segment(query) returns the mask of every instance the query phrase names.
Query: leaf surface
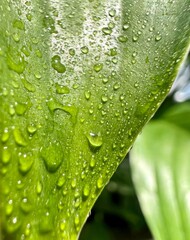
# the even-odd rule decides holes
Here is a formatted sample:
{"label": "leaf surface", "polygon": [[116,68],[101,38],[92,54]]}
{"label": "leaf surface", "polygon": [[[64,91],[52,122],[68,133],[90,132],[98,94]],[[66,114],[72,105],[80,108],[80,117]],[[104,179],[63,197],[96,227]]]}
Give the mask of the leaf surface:
{"label": "leaf surface", "polygon": [[136,137],[144,125],[152,116],[166,95],[177,73],[179,67],[188,49],[190,33],[190,0],[173,1],[125,0],[115,1],[111,0],[65,0],[61,1],[51,0],[33,0],[29,1],[11,0],[1,0],[0,5],[0,132],[1,139],[0,144],[1,157],[0,162],[0,193],[1,231],[2,239],[48,239],[67,239],[72,240],[77,238],[92,206],[100,193],[133,143]]}

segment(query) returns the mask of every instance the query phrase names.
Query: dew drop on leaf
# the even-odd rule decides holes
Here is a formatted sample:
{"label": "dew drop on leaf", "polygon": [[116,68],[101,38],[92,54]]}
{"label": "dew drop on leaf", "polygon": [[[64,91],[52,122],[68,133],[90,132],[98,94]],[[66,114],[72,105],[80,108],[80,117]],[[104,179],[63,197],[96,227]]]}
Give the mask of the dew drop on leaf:
{"label": "dew drop on leaf", "polygon": [[6,146],[3,148],[2,155],[2,161],[4,164],[8,164],[10,161],[11,157],[11,153],[7,147]]}
{"label": "dew drop on leaf", "polygon": [[22,174],[24,174],[28,173],[32,166],[34,161],[34,158],[31,153],[27,153],[29,154],[24,154],[20,156],[19,157],[19,169]]}
{"label": "dew drop on leaf", "polygon": [[162,37],[159,33],[155,38],[156,41],[160,41],[162,38]]}
{"label": "dew drop on leaf", "polygon": [[77,181],[75,177],[71,182],[71,187],[74,189],[76,187]]}
{"label": "dew drop on leaf", "polygon": [[41,155],[43,159],[47,170],[52,173],[57,171],[63,161],[63,152],[62,147],[60,143],[56,141],[48,141],[48,142],[41,150]]}
{"label": "dew drop on leaf", "polygon": [[88,101],[89,100],[91,96],[91,92],[89,91],[85,91],[85,97]]}
{"label": "dew drop on leaf", "polygon": [[16,114],[18,115],[22,115],[26,112],[27,108],[27,104],[19,103],[14,104],[16,105],[15,108]]}
{"label": "dew drop on leaf", "polygon": [[28,124],[27,130],[29,134],[33,135],[37,130],[36,126],[32,124],[30,124],[29,126]]}
{"label": "dew drop on leaf", "polygon": [[98,148],[102,146],[103,142],[103,140],[100,132],[96,133],[90,132],[87,136],[87,138],[91,147],[96,148]]}
{"label": "dew drop on leaf", "polygon": [[92,157],[90,161],[90,167],[93,168],[95,167],[96,162],[94,157]]}
{"label": "dew drop on leaf", "polygon": [[123,26],[123,30],[128,30],[129,28],[129,24],[127,23],[126,22]]}
{"label": "dew drop on leaf", "polygon": [[65,174],[62,174],[58,179],[57,183],[57,187],[60,188],[63,186],[66,180]]}
{"label": "dew drop on leaf", "polygon": [[88,184],[86,184],[83,189],[83,195],[85,198],[89,196],[90,192],[90,185]]}
{"label": "dew drop on leaf", "polygon": [[93,68],[95,72],[98,72],[102,70],[103,66],[103,64],[101,63],[97,63],[99,64],[95,64]]}
{"label": "dew drop on leaf", "polygon": [[74,221],[76,226],[78,226],[80,223],[80,218],[79,214],[76,214],[75,217]]}
{"label": "dew drop on leaf", "polygon": [[24,78],[21,78],[21,80],[26,90],[28,90],[30,92],[35,92],[36,91],[36,87]]}
{"label": "dew drop on leaf", "polygon": [[100,176],[97,181],[97,188],[100,189],[103,187],[103,178],[104,177]]}
{"label": "dew drop on leaf", "polygon": [[112,33],[112,29],[105,27],[103,29],[102,27],[102,32],[106,35],[110,35]]}
{"label": "dew drop on leaf", "polygon": [[62,85],[59,85],[57,82],[56,84],[56,92],[59,94],[69,94],[70,93],[70,89],[66,86]]}
{"label": "dew drop on leaf", "polygon": [[108,97],[104,95],[101,97],[102,102],[105,103],[108,101]]}
{"label": "dew drop on leaf", "polygon": [[66,220],[64,219],[62,219],[59,225],[61,231],[64,231],[66,227]]}
{"label": "dew drop on leaf", "polygon": [[83,54],[87,54],[89,51],[88,47],[84,46],[82,48],[81,46],[81,51]]}
{"label": "dew drop on leaf", "polygon": [[8,128],[5,128],[1,138],[1,140],[3,143],[7,142],[10,136]]}
{"label": "dew drop on leaf", "polygon": [[32,210],[32,206],[28,199],[29,198],[24,197],[26,198],[23,198],[20,204],[21,210],[26,214],[27,214]]}
{"label": "dew drop on leaf", "polygon": [[36,190],[37,194],[41,194],[42,190],[42,185],[41,181],[38,181],[36,186]]}
{"label": "dew drop on leaf", "polygon": [[121,34],[118,38],[119,42],[124,43],[128,41],[128,38],[126,36],[122,35]]}
{"label": "dew drop on leaf", "polygon": [[27,142],[21,131],[17,128],[15,128],[13,132],[13,135],[16,143],[21,146],[26,146],[27,144]]}
{"label": "dew drop on leaf", "polygon": [[6,215],[9,216],[12,214],[13,210],[13,201],[11,198],[6,205],[5,210]]}
{"label": "dew drop on leaf", "polygon": [[17,216],[13,216],[9,218],[7,222],[6,229],[9,234],[11,234],[17,231],[19,228],[21,224],[21,222]]}
{"label": "dew drop on leaf", "polygon": [[59,73],[64,73],[66,70],[65,64],[64,66],[61,62],[61,60],[60,56],[56,55],[52,57],[52,59],[51,63],[53,68]]}
{"label": "dew drop on leaf", "polygon": [[109,16],[114,17],[116,14],[116,10],[115,9],[111,9],[109,12]]}
{"label": "dew drop on leaf", "polygon": [[54,226],[53,225],[53,221],[51,216],[49,212],[46,212],[46,213],[42,215],[39,221],[39,230],[41,234],[44,234],[52,231]]}

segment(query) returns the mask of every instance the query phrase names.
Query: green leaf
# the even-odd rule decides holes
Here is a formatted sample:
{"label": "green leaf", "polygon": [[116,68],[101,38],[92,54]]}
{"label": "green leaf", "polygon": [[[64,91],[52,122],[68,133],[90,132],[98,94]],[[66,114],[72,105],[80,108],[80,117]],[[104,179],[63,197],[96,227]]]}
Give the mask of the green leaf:
{"label": "green leaf", "polygon": [[161,118],[182,128],[185,130],[190,131],[190,102],[183,102],[185,103],[176,104],[174,105],[166,111],[164,113],[161,117]]}
{"label": "green leaf", "polygon": [[170,123],[161,120],[159,121],[154,121],[147,125],[143,131],[142,135],[138,137],[131,154],[131,165],[133,178],[140,204],[146,219],[153,234],[156,240],[167,240],[171,239],[176,240],[185,240],[190,238],[190,231],[189,227],[190,223],[189,204],[190,181],[190,177],[189,173],[190,169],[189,159],[190,153],[190,133]]}
{"label": "green leaf", "polygon": [[92,206],[104,187],[131,146],[144,125],[149,120],[161,103],[166,95],[188,50],[190,34],[190,18],[189,14],[190,2],[182,0],[174,1],[123,0],[119,1],[97,0],[75,0],[49,1],[35,0],[30,1],[10,0],[1,0],[0,5],[0,152],[0,222],[3,239],[67,239],[72,240],[77,238]]}

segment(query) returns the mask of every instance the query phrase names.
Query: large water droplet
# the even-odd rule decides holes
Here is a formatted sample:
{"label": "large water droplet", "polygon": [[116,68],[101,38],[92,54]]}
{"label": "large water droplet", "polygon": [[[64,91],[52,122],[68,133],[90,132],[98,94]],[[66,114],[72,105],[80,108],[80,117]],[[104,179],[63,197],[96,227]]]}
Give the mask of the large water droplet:
{"label": "large water droplet", "polygon": [[42,148],[41,153],[42,158],[43,158],[46,168],[49,172],[56,172],[57,170],[60,166],[63,161],[63,151],[62,147],[60,143],[56,141],[50,142],[48,140],[48,145]]}
{"label": "large water droplet", "polygon": [[87,136],[90,146],[94,148],[98,148],[102,146],[103,142],[103,140],[100,132],[96,133],[90,132]]}
{"label": "large water droplet", "polygon": [[64,66],[61,62],[61,60],[60,56],[56,55],[52,57],[52,62],[51,63],[53,68],[59,73],[64,73],[66,70],[65,64]]}

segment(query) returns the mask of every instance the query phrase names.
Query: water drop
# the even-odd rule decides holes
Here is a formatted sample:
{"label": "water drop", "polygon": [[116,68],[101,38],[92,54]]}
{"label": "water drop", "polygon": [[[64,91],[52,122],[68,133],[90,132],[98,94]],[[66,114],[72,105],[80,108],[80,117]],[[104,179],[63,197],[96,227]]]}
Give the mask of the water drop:
{"label": "water drop", "polygon": [[64,219],[62,220],[61,221],[59,225],[61,231],[64,231],[66,227],[66,220]]}
{"label": "water drop", "polygon": [[28,124],[27,130],[30,135],[33,135],[37,130],[36,126],[32,124],[30,124],[29,126]]}
{"label": "water drop", "polygon": [[155,41],[160,41],[162,38],[163,37],[159,34],[155,37]]}
{"label": "water drop", "polygon": [[83,195],[86,199],[89,195],[90,193],[90,185],[86,184],[83,189]]}
{"label": "water drop", "polygon": [[5,210],[6,215],[9,216],[12,214],[13,210],[13,201],[11,198],[6,205]]}
{"label": "water drop", "polygon": [[74,178],[71,183],[71,187],[74,189],[76,186],[77,182],[76,178]]}
{"label": "water drop", "polygon": [[82,48],[81,46],[81,51],[83,54],[87,54],[89,51],[88,47],[84,46]]}
{"label": "water drop", "polygon": [[39,181],[38,181],[36,186],[36,190],[37,194],[41,194],[42,190],[42,183]]}
{"label": "water drop", "polygon": [[96,133],[90,132],[87,136],[90,146],[94,148],[98,148],[102,146],[103,142],[103,140],[100,132],[98,133]]}
{"label": "water drop", "polygon": [[24,174],[28,173],[28,172],[31,168],[33,164],[34,160],[34,159],[31,153],[27,153],[29,154],[24,154],[20,156],[19,157],[19,169],[22,174]]}
{"label": "water drop", "polygon": [[120,88],[120,84],[119,83],[115,83],[113,87],[114,90],[118,90]]}
{"label": "water drop", "polygon": [[56,92],[59,94],[69,94],[70,93],[70,89],[66,86],[62,85],[59,85],[57,82],[56,84]]}
{"label": "water drop", "polygon": [[112,29],[105,27],[103,29],[102,27],[102,32],[106,35],[110,35],[112,33]]}
{"label": "water drop", "polygon": [[126,22],[123,26],[123,30],[128,30],[129,28],[129,24],[127,23]]}
{"label": "water drop", "polygon": [[66,180],[65,174],[62,174],[59,178],[57,182],[57,187],[60,188],[63,186]]}
{"label": "water drop", "polygon": [[27,108],[27,104],[20,103],[16,103],[15,106],[15,110],[17,114],[17,115],[21,116],[22,115],[26,112]]}
{"label": "water drop", "polygon": [[105,95],[104,94],[101,98],[102,102],[105,103],[108,101],[108,97]]}
{"label": "water drop", "polygon": [[11,104],[9,107],[9,113],[12,117],[15,113],[15,110],[13,105]]}
{"label": "water drop", "polygon": [[41,155],[43,159],[47,170],[52,173],[57,171],[57,170],[60,166],[63,161],[63,150],[61,144],[57,141],[52,141],[54,142],[49,141],[48,142],[47,146],[43,147],[41,150]]}
{"label": "water drop", "polygon": [[24,22],[19,19],[15,19],[17,20],[14,20],[13,25],[13,27],[19,29],[20,30],[24,30],[25,28]]}
{"label": "water drop", "polygon": [[85,97],[88,101],[89,100],[91,96],[91,92],[89,91],[85,91]]}
{"label": "water drop", "polygon": [[115,9],[111,9],[109,12],[109,16],[114,17],[116,14],[116,10]]}
{"label": "water drop", "polygon": [[27,142],[21,131],[19,129],[15,128],[13,132],[13,135],[16,143],[21,146],[26,146],[27,144]]}
{"label": "water drop", "polygon": [[3,148],[2,157],[2,161],[4,164],[8,164],[10,161],[11,157],[11,153],[7,147],[5,147]]}
{"label": "water drop", "polygon": [[1,140],[3,143],[7,142],[10,136],[8,129],[9,128],[5,128],[1,138]]}
{"label": "water drop", "polygon": [[20,40],[20,34],[18,33],[14,33],[12,36],[14,41],[17,42],[21,41]]}
{"label": "water drop", "polygon": [[138,36],[136,35],[134,35],[132,39],[134,41],[132,42],[137,42],[138,40]]}
{"label": "water drop", "polygon": [[21,224],[21,223],[18,218],[17,216],[14,216],[8,219],[6,229],[9,234],[11,234],[17,231],[19,228]]}
{"label": "water drop", "polygon": [[128,38],[126,36],[122,35],[121,34],[118,38],[119,41],[123,43],[124,43],[128,41]]}
{"label": "water drop", "polygon": [[75,50],[73,49],[69,49],[69,54],[72,56],[76,55],[75,54]]}
{"label": "water drop", "polygon": [[32,210],[32,206],[28,199],[28,197],[27,199],[26,197],[22,199],[20,206],[22,210],[24,213],[28,213]]}
{"label": "water drop", "polygon": [[104,177],[100,176],[97,181],[97,188],[100,189],[103,187],[103,178]]}
{"label": "water drop", "polygon": [[27,91],[28,90],[30,92],[35,92],[36,91],[36,87],[24,78],[22,76],[21,80],[23,84]]}
{"label": "water drop", "polygon": [[93,68],[94,70],[94,71],[98,72],[102,70],[103,66],[103,64],[101,63],[97,63],[99,64],[95,64]]}
{"label": "water drop", "polygon": [[76,226],[78,226],[80,222],[80,218],[79,214],[76,214],[74,221]]}
{"label": "water drop", "polygon": [[45,233],[51,232],[52,231],[54,227],[53,225],[53,221],[51,216],[49,212],[44,213],[46,214],[41,215],[41,217],[39,221],[39,229],[40,233],[44,234]]}
{"label": "water drop", "polygon": [[26,62],[25,62],[23,57],[20,57],[17,62],[9,55],[8,54],[7,60],[7,64],[9,68],[19,74],[23,73],[25,69],[25,66]]}
{"label": "water drop", "polygon": [[94,156],[93,156],[90,161],[90,167],[93,168],[95,167],[96,162]]}
{"label": "water drop", "polygon": [[60,56],[56,55],[52,57],[52,59],[51,63],[53,68],[59,73],[64,73],[66,71],[66,67],[61,63],[61,59]]}

